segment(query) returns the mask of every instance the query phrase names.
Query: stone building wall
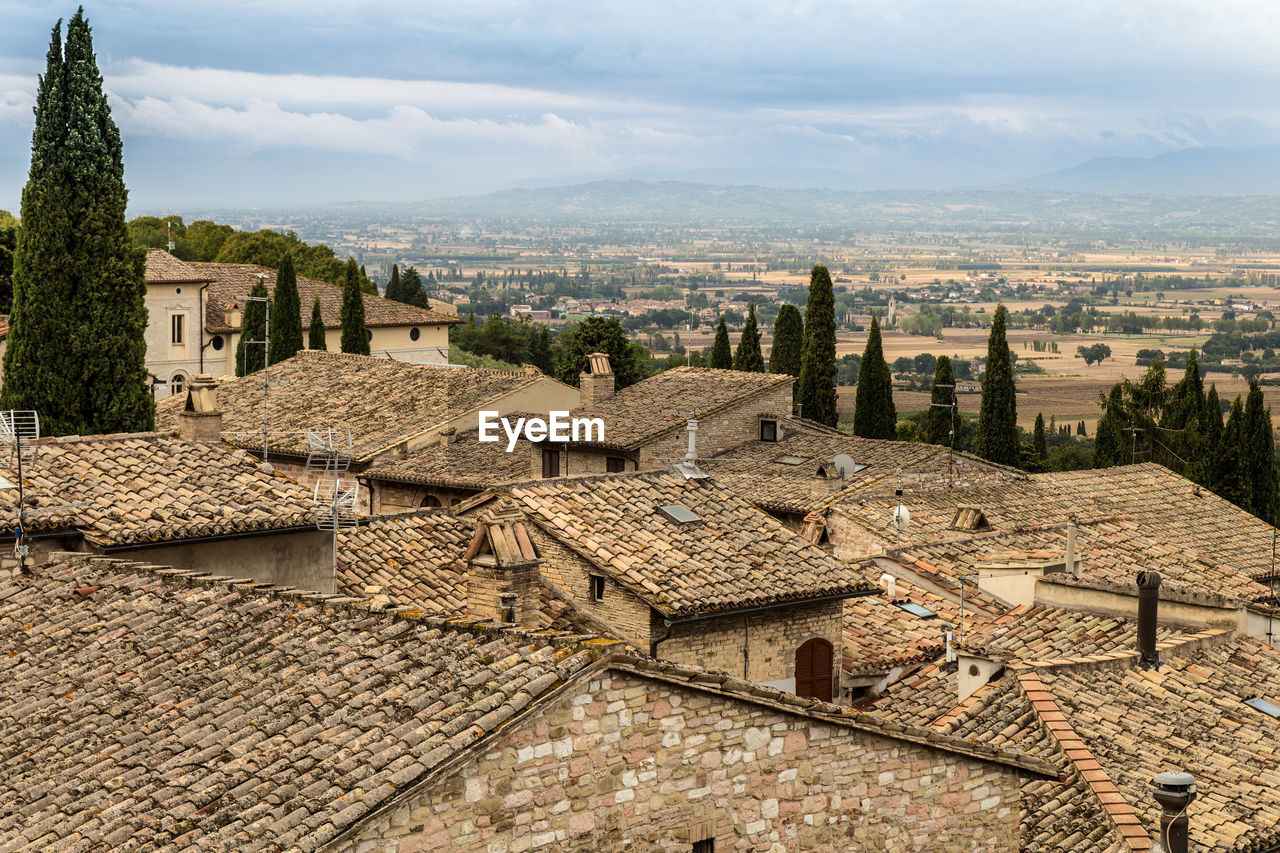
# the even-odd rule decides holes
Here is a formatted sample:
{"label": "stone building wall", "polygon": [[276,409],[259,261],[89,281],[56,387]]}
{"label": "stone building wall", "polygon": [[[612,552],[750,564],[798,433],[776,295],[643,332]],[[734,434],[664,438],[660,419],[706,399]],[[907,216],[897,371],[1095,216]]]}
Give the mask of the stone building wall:
{"label": "stone building wall", "polygon": [[[665,660],[714,671],[724,671],[753,682],[766,683],[790,691],[795,689],[795,654],[800,645],[810,638],[819,637],[833,644],[836,664],[841,660],[843,602],[837,600],[811,604],[803,604],[673,625],[671,636],[659,643],[657,656]],[[653,633],[656,639],[662,626],[658,625]]]}
{"label": "stone building wall", "polygon": [[475,489],[452,488],[440,486],[432,486],[376,480],[367,482],[374,513],[379,514],[409,512],[421,509],[429,496],[435,497],[441,507],[447,508],[478,493]]}
{"label": "stone building wall", "polygon": [[916,850],[976,853],[1019,850],[1019,771],[934,748],[897,740],[629,672],[610,671],[583,685],[500,735],[457,770],[367,821],[358,835],[337,841],[326,849],[346,853],[421,853],[425,851],[657,851],[687,853],[696,841],[714,839],[715,851],[861,851]]}

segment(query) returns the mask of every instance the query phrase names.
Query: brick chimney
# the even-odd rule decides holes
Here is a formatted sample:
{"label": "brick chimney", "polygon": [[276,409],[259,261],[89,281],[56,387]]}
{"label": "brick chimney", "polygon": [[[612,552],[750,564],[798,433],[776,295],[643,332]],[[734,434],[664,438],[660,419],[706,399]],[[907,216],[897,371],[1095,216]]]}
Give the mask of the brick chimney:
{"label": "brick chimney", "polygon": [[580,377],[580,405],[585,407],[597,404],[614,396],[615,390],[615,378],[608,354],[596,352],[588,355],[586,366]]}
{"label": "brick chimney", "polygon": [[476,532],[464,556],[467,567],[467,615],[527,627],[536,627],[538,614],[542,603],[538,568],[541,561],[523,523],[523,515],[510,499],[503,499],[477,519]]}
{"label": "brick chimney", "polygon": [[180,438],[191,441],[220,442],[220,434],[222,430],[222,414],[218,406],[216,390],[217,384],[213,377],[207,374],[197,374],[189,383],[184,407],[178,418],[178,433]]}

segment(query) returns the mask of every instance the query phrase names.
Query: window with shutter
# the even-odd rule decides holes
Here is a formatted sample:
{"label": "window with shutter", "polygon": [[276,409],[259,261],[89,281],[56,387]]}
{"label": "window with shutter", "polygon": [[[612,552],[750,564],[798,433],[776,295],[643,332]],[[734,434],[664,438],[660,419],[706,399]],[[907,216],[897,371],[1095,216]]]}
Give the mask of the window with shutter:
{"label": "window with shutter", "polygon": [[832,701],[832,685],[833,647],[831,643],[819,638],[813,638],[801,645],[797,651],[795,672],[796,686],[795,691],[797,696],[815,698],[825,701]]}
{"label": "window with shutter", "polygon": [[542,449],[542,478],[552,478],[560,476],[560,454],[558,450],[550,449]]}

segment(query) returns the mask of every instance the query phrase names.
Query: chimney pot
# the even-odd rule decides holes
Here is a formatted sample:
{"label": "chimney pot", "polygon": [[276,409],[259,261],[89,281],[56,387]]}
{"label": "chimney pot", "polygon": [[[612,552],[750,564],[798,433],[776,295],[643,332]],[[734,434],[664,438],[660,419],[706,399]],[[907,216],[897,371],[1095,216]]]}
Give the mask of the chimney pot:
{"label": "chimney pot", "polygon": [[1156,646],[1158,615],[1159,587],[1161,580],[1159,573],[1154,571],[1139,571],[1137,575],[1137,585],[1139,589],[1137,634],[1138,648],[1140,655],[1140,667],[1146,669],[1158,669],[1161,663]]}
{"label": "chimney pot", "polygon": [[1177,771],[1165,771],[1155,775],[1153,797],[1162,808],[1160,828],[1160,841],[1165,853],[1188,853],[1189,846],[1187,810],[1198,794],[1194,777],[1189,773]]}
{"label": "chimney pot", "polygon": [[221,436],[223,416],[218,405],[216,380],[210,374],[198,374],[191,379],[188,386],[186,399],[178,420],[178,433],[180,438],[191,441],[218,442]]}

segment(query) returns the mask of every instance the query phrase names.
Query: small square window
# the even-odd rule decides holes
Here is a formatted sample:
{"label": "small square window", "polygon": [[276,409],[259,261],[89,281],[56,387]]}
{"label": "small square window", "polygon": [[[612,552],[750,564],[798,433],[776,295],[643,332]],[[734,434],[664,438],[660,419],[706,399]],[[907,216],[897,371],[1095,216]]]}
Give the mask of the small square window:
{"label": "small square window", "polygon": [[590,596],[592,601],[603,601],[605,590],[605,579],[602,575],[593,575],[590,575]]}
{"label": "small square window", "polygon": [[611,473],[618,473],[625,472],[625,458],[621,457],[611,457],[606,457],[606,472]]}
{"label": "small square window", "polygon": [[760,420],[760,441],[765,442],[777,442],[777,420]]}

